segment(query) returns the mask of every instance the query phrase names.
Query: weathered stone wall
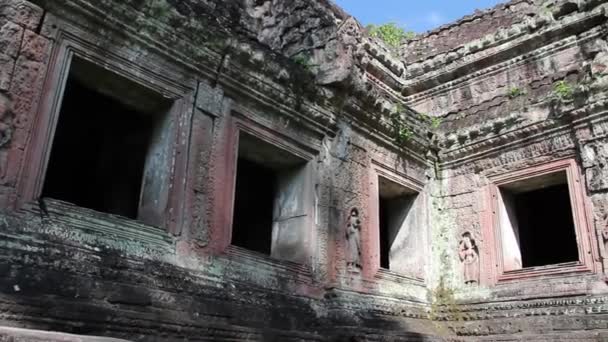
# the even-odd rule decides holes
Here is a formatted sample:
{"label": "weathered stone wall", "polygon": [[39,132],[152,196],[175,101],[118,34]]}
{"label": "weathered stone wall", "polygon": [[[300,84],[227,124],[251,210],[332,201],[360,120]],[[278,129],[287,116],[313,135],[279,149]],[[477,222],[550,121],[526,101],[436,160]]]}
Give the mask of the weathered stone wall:
{"label": "weathered stone wall", "polygon": [[409,64],[426,60],[441,54],[459,50],[463,48],[465,44],[488,35],[494,35],[498,30],[511,27],[514,24],[524,21],[527,14],[531,13],[539,1],[529,0],[511,1],[504,4],[500,4],[493,8],[468,15],[457,21],[442,26],[422,35],[416,37],[402,46],[401,50],[403,58]]}
{"label": "weathered stone wall", "polygon": [[26,1],[11,1],[0,4],[0,23],[2,27],[0,31],[0,44],[2,52],[0,58],[0,130],[1,134],[0,145],[0,179],[1,185],[0,200],[5,208],[10,201],[14,201],[14,191],[18,178],[19,164],[22,162],[31,124],[32,113],[36,110],[38,103],[38,95],[41,90],[49,54],[49,45],[47,39],[39,34],[43,13],[42,9]]}
{"label": "weathered stone wall", "polygon": [[[420,137],[410,141],[412,157],[403,157],[389,124],[372,119],[376,114],[364,98],[350,102],[347,88],[366,82],[350,53],[346,58],[353,66],[333,73],[332,65],[342,65],[324,54],[342,52],[357,44],[358,24],[327,2],[302,2],[284,8],[272,3],[246,3],[244,11],[224,2],[120,1],[7,1],[0,6],[8,64],[0,69],[8,79],[4,88],[7,132],[3,151],[20,159],[3,162],[14,179],[7,183],[0,229],[0,301],[3,325],[33,329],[151,341],[185,340],[332,341],[366,340],[429,341],[440,340],[433,324],[427,318],[427,291],[422,280],[378,270],[377,247],[371,238],[364,238],[362,271],[349,273],[344,262],[346,215],[354,206],[362,210],[363,234],[372,235],[369,213],[372,158],[424,184],[427,166]],[[186,101],[192,116],[188,171],[183,196],[170,205],[172,211],[183,205],[182,217],[174,217],[170,232],[54,201],[39,202],[30,196],[40,173],[26,171],[43,165],[32,151],[35,144],[43,144],[50,107],[54,106],[68,46],[89,52],[88,58],[126,66],[127,74],[148,81],[159,91]],[[279,261],[229,245],[230,228],[225,209],[231,206],[235,146],[234,142],[235,120],[311,153],[316,201],[312,244],[314,255],[309,265]],[[330,61],[312,70],[289,58],[302,51],[312,60]],[[290,19],[317,16],[308,23],[290,23]],[[323,43],[308,44],[312,31]],[[290,16],[275,24],[266,23],[286,14]],[[277,35],[288,36],[279,43],[269,40]],[[12,331],[0,334],[10,340]]]}
{"label": "weathered stone wall", "polygon": [[[606,60],[606,5],[601,1],[532,1],[516,0],[436,30],[404,46],[399,56],[377,40],[365,36],[360,24],[329,1],[178,1],[6,0],[0,3],[0,228],[0,316],[1,325],[134,340],[381,341],[522,341],[600,341],[606,338],[606,248],[601,237],[606,227]],[[183,104],[184,117],[175,164],[183,168],[183,188],[169,200],[167,231],[54,201],[36,201],[45,163],[41,150],[52,127],[69,50],[122,73]],[[488,190],[494,176],[571,159],[581,174],[576,180],[589,229],[581,241],[585,252],[583,270],[497,282],[494,243],[488,226],[492,210]],[[311,257],[300,263],[282,261],[229,245],[238,131],[252,132],[308,158],[313,201],[307,207],[311,229],[296,236]],[[415,243],[403,247],[416,265],[397,272],[380,268],[378,221],[378,175],[390,177],[417,190],[420,206]],[[466,287],[457,244],[466,231],[480,243],[480,285]],[[361,220],[361,269],[349,269],[346,230],[353,207]],[[572,97],[561,98],[555,92],[558,81],[571,87]],[[15,331],[0,332],[0,337],[11,340]]]}
{"label": "weathered stone wall", "polygon": [[[437,141],[440,174],[433,187],[433,200],[436,204],[438,224],[433,226],[433,271],[435,284],[446,285],[455,291],[453,302],[472,304],[460,306],[448,317],[450,329],[458,335],[471,340],[570,340],[593,341],[605,339],[606,320],[596,314],[602,311],[606,290],[602,233],[605,224],[602,218],[605,198],[603,193],[600,148],[605,117],[605,94],[602,55],[598,48],[604,44],[606,24],[605,5],[600,2],[545,1],[536,3],[506,26],[497,25],[497,31],[481,37],[473,36],[463,44],[453,47],[452,51],[462,51],[462,55],[445,55],[409,65],[410,79],[402,88],[409,104],[418,111],[441,118],[441,130]],[[507,281],[497,281],[498,256],[501,252],[492,235],[493,199],[489,190],[493,178],[517,171],[530,170],[569,158],[574,159],[584,195],[584,216],[589,228],[578,244],[588,246],[588,272],[538,276],[519,276]],[[480,246],[481,285],[472,288],[464,285],[463,266],[459,259],[457,247],[463,232],[471,232]],[[565,85],[572,94],[566,99],[558,94],[558,85]],[[519,3],[515,1],[498,8],[506,8]]]}

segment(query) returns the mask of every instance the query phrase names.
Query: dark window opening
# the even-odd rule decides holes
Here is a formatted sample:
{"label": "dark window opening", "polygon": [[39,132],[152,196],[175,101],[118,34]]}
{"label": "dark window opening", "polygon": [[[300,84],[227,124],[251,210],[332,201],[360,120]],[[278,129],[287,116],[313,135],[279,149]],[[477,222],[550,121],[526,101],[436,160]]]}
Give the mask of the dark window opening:
{"label": "dark window opening", "polygon": [[[124,101],[117,94],[123,93],[116,84],[120,84],[123,88],[136,89],[129,81],[82,60],[74,59],[66,84],[43,187],[42,196],[72,203],[78,206],[98,211],[122,216],[132,219],[137,219],[144,171],[151,142],[155,134],[159,116],[145,108],[127,104],[128,100],[139,101],[135,95]],[[158,99],[146,103],[157,111],[167,110],[168,103],[158,103]]]}
{"label": "dark window opening", "polygon": [[390,265],[389,260],[390,243],[389,238],[388,215],[388,200],[380,198],[379,203],[379,213],[380,235],[380,267],[382,268],[389,269]]}
{"label": "dark window opening", "polygon": [[273,203],[275,196],[276,175],[273,170],[262,166],[253,162],[240,158],[237,163],[237,174],[235,196],[234,213],[232,237],[232,244],[244,248],[266,254],[270,254],[271,250],[271,240],[273,216]]}
{"label": "dark window opening", "polygon": [[[249,134],[243,133],[239,135],[239,145],[236,177],[232,232],[232,244],[236,246],[282,259],[297,259],[297,251],[291,239],[293,233],[298,232],[298,225],[303,212],[301,197],[304,184],[303,172],[306,161],[282,149]],[[286,229],[285,234],[280,229]]]}
{"label": "dark window opening", "polygon": [[577,261],[579,257],[569,190],[565,173],[563,172],[523,182],[517,185],[510,185],[510,190],[503,189],[503,198],[512,203],[505,203],[511,208],[510,218],[511,224],[518,237],[521,256],[522,268],[533,267]]}
{"label": "dark window opening", "polygon": [[380,267],[386,269],[391,269],[391,251],[395,248],[394,245],[396,239],[401,230],[407,223],[417,192],[387,179],[379,176],[379,214],[380,256]]}
{"label": "dark window opening", "polygon": [[522,267],[540,266],[578,260],[578,254],[571,206],[567,184],[563,184],[519,194],[515,196],[517,219],[519,223],[522,258]]}

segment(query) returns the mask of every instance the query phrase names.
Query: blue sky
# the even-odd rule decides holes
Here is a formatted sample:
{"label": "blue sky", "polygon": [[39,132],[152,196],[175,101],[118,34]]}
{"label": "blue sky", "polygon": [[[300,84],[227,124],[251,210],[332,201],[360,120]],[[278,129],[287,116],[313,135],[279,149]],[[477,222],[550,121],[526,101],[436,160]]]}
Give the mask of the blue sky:
{"label": "blue sky", "polygon": [[492,7],[497,4],[506,1],[502,0],[333,0],[349,13],[357,18],[363,25],[374,24],[380,24],[390,22],[395,22],[408,30],[421,33],[458,19],[465,15],[473,13],[475,9],[484,9]]}

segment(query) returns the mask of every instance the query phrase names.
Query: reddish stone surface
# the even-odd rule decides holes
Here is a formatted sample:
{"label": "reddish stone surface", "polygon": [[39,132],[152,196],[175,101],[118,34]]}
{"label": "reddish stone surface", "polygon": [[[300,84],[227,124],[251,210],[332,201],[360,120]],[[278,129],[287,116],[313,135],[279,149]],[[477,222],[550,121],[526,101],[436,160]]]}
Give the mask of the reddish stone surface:
{"label": "reddish stone surface", "polygon": [[[206,340],[237,341],[602,341],[608,335],[606,274],[608,251],[603,238],[608,220],[606,78],[605,4],[597,1],[513,1],[439,29],[415,41],[400,56],[366,35],[358,23],[328,1],[298,1],[283,4],[267,1],[236,3],[221,1],[46,1],[5,0],[0,5],[0,307],[4,325],[77,334],[72,336],[0,329],[0,340],[96,341],[90,335],[149,341]],[[165,223],[157,227],[50,199],[39,201],[71,53],[174,102],[167,163],[162,166],[158,197],[168,204],[157,210]],[[577,267],[524,270],[509,277],[500,267],[490,188],[515,174],[521,178],[550,166],[567,165],[573,173],[571,189],[576,197],[577,241],[582,254]],[[289,242],[299,256],[280,254],[275,258],[231,245],[238,135],[241,130],[254,134],[283,151],[307,159],[311,176],[298,198],[304,223]],[[379,174],[418,192],[419,204],[413,209],[419,222],[394,250],[405,259],[400,269],[380,270],[378,216]],[[352,210],[357,209],[360,228],[360,268],[349,268],[346,231]],[[480,269],[468,269],[458,251],[464,235],[474,240]],[[85,167],[75,155],[73,168]]]}
{"label": "reddish stone surface", "polygon": [[9,18],[9,20],[25,28],[32,30],[36,30],[41,23],[44,11],[43,9],[26,0],[20,0],[16,1],[10,0],[12,1],[6,1],[0,4],[0,15],[5,18]]}

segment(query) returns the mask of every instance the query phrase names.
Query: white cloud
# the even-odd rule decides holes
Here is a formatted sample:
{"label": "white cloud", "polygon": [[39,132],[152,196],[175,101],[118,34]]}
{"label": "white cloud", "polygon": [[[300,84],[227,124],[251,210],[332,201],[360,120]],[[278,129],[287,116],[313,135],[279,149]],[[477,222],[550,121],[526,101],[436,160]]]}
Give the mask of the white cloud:
{"label": "white cloud", "polygon": [[439,26],[439,25],[444,23],[445,19],[441,13],[435,11],[431,11],[433,12],[428,13],[425,19],[426,19],[427,23],[433,26]]}

